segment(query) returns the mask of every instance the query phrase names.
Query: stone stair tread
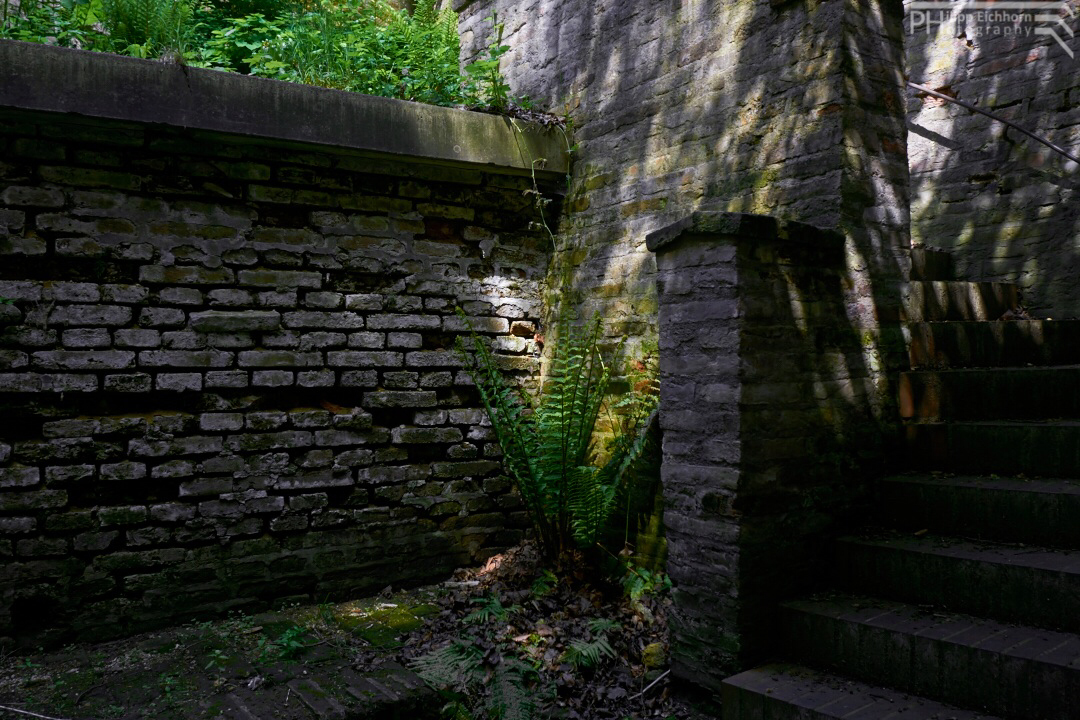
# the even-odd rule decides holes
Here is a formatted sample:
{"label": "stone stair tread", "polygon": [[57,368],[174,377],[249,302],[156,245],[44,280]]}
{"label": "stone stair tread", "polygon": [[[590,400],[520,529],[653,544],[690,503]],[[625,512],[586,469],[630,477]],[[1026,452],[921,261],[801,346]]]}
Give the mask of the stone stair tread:
{"label": "stone stair tread", "polygon": [[909,322],[938,321],[996,321],[1008,311],[1018,307],[1018,287],[1015,283],[1001,282],[946,280],[915,280],[900,285],[904,320]]}
{"label": "stone stair tread", "polygon": [[1060,364],[1022,367],[975,368],[963,367],[937,369],[923,368],[900,373],[898,390],[901,417],[912,418],[965,420],[976,418],[988,419],[1080,418],[1080,364]]}
{"label": "stone stair tread", "polygon": [[1080,362],[1080,320],[1031,320],[908,322],[904,327],[910,361],[913,368],[953,368],[962,367],[985,368],[1066,365]]}
{"label": "stone stair tread", "polygon": [[1021,658],[1080,672],[1080,636],[1070,633],[1002,622],[961,613],[929,609],[901,602],[839,593],[830,596],[785,602],[782,606],[789,610],[896,632],[909,636],[936,640],[950,644],[992,652],[1007,657]]}
{"label": "stone stair tread", "polygon": [[898,533],[888,537],[870,537],[850,536],[839,538],[837,542],[866,546],[896,549],[912,553],[927,554],[972,561],[1015,566],[1020,566],[1066,574],[1080,577],[1080,550],[1056,549],[1027,545],[996,543],[928,533],[917,536]]}
{"label": "stone stair tread", "polygon": [[941,475],[915,473],[885,477],[880,481],[887,483],[972,488],[992,491],[1025,492],[1080,495],[1080,481],[1074,479],[1002,477],[981,475]]}
{"label": "stone stair tread", "polygon": [[[771,664],[743,672],[725,680],[723,684],[724,720],[755,720],[762,718],[813,720],[839,719],[848,720],[999,720],[986,714],[964,710],[921,697],[859,682],[792,664]],[[762,703],[769,703],[773,708],[764,715],[753,713],[759,706],[754,699],[747,698],[747,694],[759,696]],[[775,707],[782,704],[790,706],[792,712],[785,714]]]}

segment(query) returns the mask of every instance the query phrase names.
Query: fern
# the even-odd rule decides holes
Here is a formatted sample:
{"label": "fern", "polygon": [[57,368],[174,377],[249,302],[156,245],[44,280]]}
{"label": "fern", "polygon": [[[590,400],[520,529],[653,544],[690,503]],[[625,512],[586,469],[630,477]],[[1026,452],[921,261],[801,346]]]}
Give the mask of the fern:
{"label": "fern", "polygon": [[569,641],[569,647],[562,657],[563,661],[573,665],[575,669],[590,668],[598,666],[604,658],[615,658],[616,654],[605,636],[601,636],[591,641],[575,640]]}
{"label": "fern", "polygon": [[102,23],[108,31],[114,47],[129,54],[144,57],[149,57],[167,51],[183,52],[190,34],[189,24],[193,13],[192,6],[188,0],[101,0]]}
{"label": "fern", "polygon": [[526,675],[533,671],[519,661],[503,657],[502,661],[496,668],[490,687],[490,693],[487,704],[488,717],[499,720],[532,720],[536,711],[536,704],[526,682]]}
{"label": "fern", "polygon": [[473,330],[470,353],[462,341],[458,345],[504,453],[504,467],[518,487],[548,558],[558,558],[574,547],[593,547],[612,513],[629,471],[646,446],[644,419],[631,413],[625,425],[610,417],[608,424],[616,431],[603,463],[597,463],[600,453],[594,444],[597,424],[609,390],[610,373],[599,355],[600,318],[576,328],[564,319],[559,324],[560,329],[548,376],[531,414],[520,393],[505,382],[489,349]]}
{"label": "fern", "polygon": [[453,689],[464,693],[468,686],[482,678],[482,652],[473,644],[460,640],[454,640],[445,647],[429,652],[414,659],[411,664],[416,673],[428,684],[437,689]]}

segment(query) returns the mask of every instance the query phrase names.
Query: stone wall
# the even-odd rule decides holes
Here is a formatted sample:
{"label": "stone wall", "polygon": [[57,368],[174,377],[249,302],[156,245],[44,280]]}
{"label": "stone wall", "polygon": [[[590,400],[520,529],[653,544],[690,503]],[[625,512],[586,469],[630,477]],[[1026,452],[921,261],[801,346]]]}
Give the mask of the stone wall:
{"label": "stone wall", "polygon": [[[541,285],[551,242],[533,229],[530,165],[438,164],[417,156],[363,153],[337,147],[166,125],[20,109],[0,90],[0,228],[0,322],[0,633],[23,643],[120,635],[175,620],[288,599],[322,599],[435,579],[519,540],[528,520],[500,467],[499,450],[453,346],[465,328],[456,308],[497,348],[507,368],[528,379],[537,367]],[[84,54],[49,54],[29,61],[96,63]],[[246,79],[187,70],[199,81],[232,83]],[[326,92],[271,82],[261,87],[276,93]],[[468,155],[467,138],[451,139],[444,152]],[[437,140],[427,139],[431,155],[444,151]],[[110,86],[123,106],[123,84]]]}
{"label": "stone wall", "polygon": [[715,690],[725,674],[767,658],[777,645],[774,603],[812,588],[828,573],[828,540],[859,501],[857,489],[866,461],[880,457],[883,433],[866,408],[866,386],[872,383],[872,370],[864,365],[861,333],[845,319],[847,272],[843,234],[756,215],[702,212],[648,236],[659,266],[663,477],[666,499],[670,573],[676,585],[676,607],[672,614],[673,670],[678,676]]}
{"label": "stone wall", "polygon": [[[670,573],[674,582],[673,665],[677,677],[715,688],[723,675],[767,652],[767,627],[775,601],[805,585],[810,577],[794,560],[814,560],[792,551],[792,563],[755,561],[746,569],[730,566],[728,553],[740,558],[739,532],[754,533],[754,548],[792,548],[792,538],[824,537],[840,515],[820,511],[814,493],[831,494],[838,508],[852,501],[868,473],[884,470],[882,449],[895,417],[890,373],[906,362],[899,322],[900,288],[910,264],[901,35],[899,2],[653,1],[648,0],[459,2],[466,57],[481,52],[489,41],[492,8],[505,27],[504,71],[513,90],[571,118],[577,155],[549,280],[552,296],[603,313],[611,343],[647,347],[660,339],[665,494]],[[678,330],[658,305],[656,261],[646,247],[646,235],[703,210],[760,213],[840,231],[844,241],[829,257],[824,280],[800,276],[789,292],[780,279],[745,291],[740,277],[706,285],[678,313]],[[770,451],[797,467],[822,433],[833,440],[848,427],[864,428],[865,454],[852,454],[857,469],[823,491],[811,479],[773,469],[766,460]],[[717,513],[743,517],[747,509],[728,498],[725,474],[734,468],[779,499],[758,525],[714,524]],[[749,406],[728,377],[697,387],[683,377],[718,365],[735,372],[771,374]],[[780,330],[764,324],[749,355],[736,341],[743,315],[768,299]],[[816,338],[843,345],[843,352],[806,346],[811,340],[794,331],[802,322],[827,325]],[[764,274],[799,273],[798,268],[761,262]],[[788,370],[808,373],[786,386],[776,376]],[[831,445],[840,454],[858,445],[854,438]],[[701,434],[692,443],[672,438],[683,432]],[[663,340],[669,330],[687,337],[675,343]]]}
{"label": "stone wall", "polygon": [[[514,94],[529,94],[540,106],[571,117],[576,151],[575,169],[561,224],[560,246],[551,269],[551,291],[604,314],[612,343],[628,337],[631,347],[656,343],[655,261],[644,245],[645,235],[702,207],[773,215],[834,228],[842,222],[839,199],[847,160],[837,149],[844,144],[845,129],[854,126],[854,135],[882,134],[888,153],[882,156],[880,142],[869,150],[880,157],[895,156],[899,168],[886,171],[873,196],[860,195],[862,205],[880,205],[879,214],[896,221],[894,209],[906,207],[906,187],[899,196],[890,183],[900,174],[905,185],[903,126],[880,128],[882,123],[852,114],[900,101],[896,58],[847,58],[837,38],[854,35],[852,20],[866,24],[868,34],[842,46],[861,53],[876,36],[874,4],[858,10],[851,2],[781,3],[759,0],[733,2],[617,0],[583,3],[574,0],[458,1],[465,58],[481,53],[491,38],[491,11],[496,9],[509,50],[501,64]],[[893,245],[906,246],[906,237],[873,250],[861,247],[862,261],[882,264],[881,272],[895,282],[905,262]],[[850,62],[881,78],[858,85],[860,104],[850,103],[839,69]],[[891,67],[894,78],[878,70]]]}
{"label": "stone wall", "polygon": [[[912,90],[908,92],[913,241],[952,252],[958,278],[974,280],[1014,281],[1020,284],[1024,302],[1037,316],[1070,317],[1080,313],[1080,202],[1080,166],[997,121]],[[1048,24],[1029,20],[1018,24],[979,21],[973,12],[958,26],[955,21],[937,24],[938,14],[918,15],[909,10],[905,21],[907,65],[911,81],[951,95],[1007,118],[1080,156],[1080,33],[1073,37],[1058,28],[1074,59],[1050,36],[1033,34],[1035,29]],[[1080,30],[1077,18],[1061,15],[1073,32]],[[1069,4],[1075,14],[1080,6],[1075,0]]]}

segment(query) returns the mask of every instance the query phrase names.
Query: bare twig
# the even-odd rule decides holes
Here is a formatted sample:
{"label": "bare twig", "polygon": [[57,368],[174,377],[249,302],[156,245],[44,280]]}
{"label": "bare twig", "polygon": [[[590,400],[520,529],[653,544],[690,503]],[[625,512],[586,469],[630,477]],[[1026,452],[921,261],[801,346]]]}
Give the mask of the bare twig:
{"label": "bare twig", "polygon": [[88,694],[92,691],[105,685],[106,683],[102,682],[91,686],[79,693],[74,702],[74,706],[78,706],[83,699]]}
{"label": "bare twig", "polygon": [[5,710],[10,712],[28,716],[45,720],[66,720],[68,719],[44,715],[3,705],[0,705],[0,710]]}
{"label": "bare twig", "polygon": [[629,700],[633,700],[643,695],[663,679],[670,673],[670,669],[664,672],[651,683],[647,686],[640,692],[627,699]]}

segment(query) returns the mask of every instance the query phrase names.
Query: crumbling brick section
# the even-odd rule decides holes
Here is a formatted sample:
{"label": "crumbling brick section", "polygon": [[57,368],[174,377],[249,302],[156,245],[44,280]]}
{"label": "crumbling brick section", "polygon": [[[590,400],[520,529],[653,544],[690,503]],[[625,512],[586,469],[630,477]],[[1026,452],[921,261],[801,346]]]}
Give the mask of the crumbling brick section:
{"label": "crumbling brick section", "polygon": [[500,469],[499,449],[453,346],[466,327],[455,311],[459,306],[523,380],[537,371],[536,327],[549,241],[531,229],[530,177],[410,161],[156,126],[9,111],[0,120],[0,294],[14,304],[0,304],[0,635],[23,642],[113,636],[185,618],[262,605],[273,599],[321,599],[429,580],[517,541],[527,523],[520,503]]}

